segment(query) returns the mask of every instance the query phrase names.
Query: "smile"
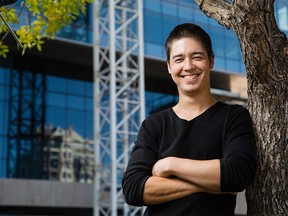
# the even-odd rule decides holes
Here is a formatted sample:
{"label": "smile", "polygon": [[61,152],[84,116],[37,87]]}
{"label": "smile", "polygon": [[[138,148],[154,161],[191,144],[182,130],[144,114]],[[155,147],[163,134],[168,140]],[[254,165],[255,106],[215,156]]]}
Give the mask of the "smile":
{"label": "smile", "polygon": [[197,73],[198,74],[194,74],[184,75],[180,77],[183,78],[188,81],[192,81],[196,79],[200,76],[200,72],[199,74]]}

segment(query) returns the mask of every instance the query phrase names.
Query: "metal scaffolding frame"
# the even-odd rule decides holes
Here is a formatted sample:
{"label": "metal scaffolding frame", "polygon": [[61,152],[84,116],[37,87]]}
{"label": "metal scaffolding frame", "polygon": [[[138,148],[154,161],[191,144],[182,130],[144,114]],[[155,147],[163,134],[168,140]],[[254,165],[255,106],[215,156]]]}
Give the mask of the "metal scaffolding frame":
{"label": "metal scaffolding frame", "polygon": [[94,63],[94,113],[95,170],[94,205],[94,215],[135,215],[139,213],[141,209],[129,206],[124,202],[121,185],[121,179],[129,158],[130,153],[140,125],[145,116],[145,109],[144,94],[145,90],[144,81],[144,53],[143,30],[143,19],[142,0],[95,0],[93,4],[94,24],[93,28],[94,38],[94,43],[93,47],[94,55],[93,59]]}

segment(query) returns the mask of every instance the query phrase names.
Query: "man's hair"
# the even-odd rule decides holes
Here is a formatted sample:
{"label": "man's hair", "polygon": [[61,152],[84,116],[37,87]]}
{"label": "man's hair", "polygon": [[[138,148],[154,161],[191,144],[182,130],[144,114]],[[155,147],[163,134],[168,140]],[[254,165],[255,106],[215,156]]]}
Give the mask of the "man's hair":
{"label": "man's hair", "polygon": [[170,33],[166,41],[165,46],[167,61],[168,63],[170,59],[171,46],[173,41],[176,40],[183,38],[192,38],[197,41],[200,42],[208,54],[209,60],[213,54],[212,45],[210,37],[200,26],[190,23],[182,23],[184,24],[177,25]]}

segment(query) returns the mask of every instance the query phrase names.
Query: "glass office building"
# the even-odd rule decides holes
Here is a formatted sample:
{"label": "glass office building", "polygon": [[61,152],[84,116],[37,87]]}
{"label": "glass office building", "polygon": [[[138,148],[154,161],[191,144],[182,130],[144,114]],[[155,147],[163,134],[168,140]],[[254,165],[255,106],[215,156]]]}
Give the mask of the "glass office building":
{"label": "glass office building", "polygon": [[[14,42],[12,38],[8,39],[12,47],[8,59],[0,59],[0,179],[17,179],[46,180],[60,182],[68,182],[89,183],[93,182],[93,101],[92,22],[92,5],[87,5],[88,11],[87,17],[80,17],[69,26],[62,29],[55,40],[46,42],[41,53],[34,51],[27,51],[26,56],[21,56],[13,47]],[[171,30],[175,25],[186,22],[193,22],[203,27],[211,36],[215,57],[214,71],[220,76],[245,76],[245,69],[238,40],[235,33],[218,24],[215,20],[207,17],[201,12],[196,4],[190,0],[143,0],[144,10],[144,43],[147,75],[146,80],[146,115],[172,104],[177,100],[176,89],[171,90],[171,83],[156,85],[163,75],[155,77],[152,73],[165,73],[165,57],[164,46],[165,40]],[[275,16],[281,30],[288,35],[288,2],[284,0],[278,0],[275,4]],[[218,80],[217,89],[227,93],[227,88]],[[9,203],[0,203],[0,214],[2,205],[6,206],[13,206],[13,201]],[[89,205],[83,205],[78,208],[89,209]],[[154,65],[158,67],[151,69]]]}

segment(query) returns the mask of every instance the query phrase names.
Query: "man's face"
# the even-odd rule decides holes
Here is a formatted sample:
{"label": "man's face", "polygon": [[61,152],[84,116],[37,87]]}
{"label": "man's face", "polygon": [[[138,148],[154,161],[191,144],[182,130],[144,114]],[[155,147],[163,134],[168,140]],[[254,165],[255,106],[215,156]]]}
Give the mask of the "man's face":
{"label": "man's face", "polygon": [[213,66],[214,62],[214,56],[211,56],[210,61],[206,51],[200,42],[191,38],[183,38],[172,41],[170,55],[170,59],[168,63],[168,70],[173,80],[176,84],[178,88],[179,95],[183,94],[194,95],[203,91],[210,90],[210,86],[209,81],[210,70]]}

